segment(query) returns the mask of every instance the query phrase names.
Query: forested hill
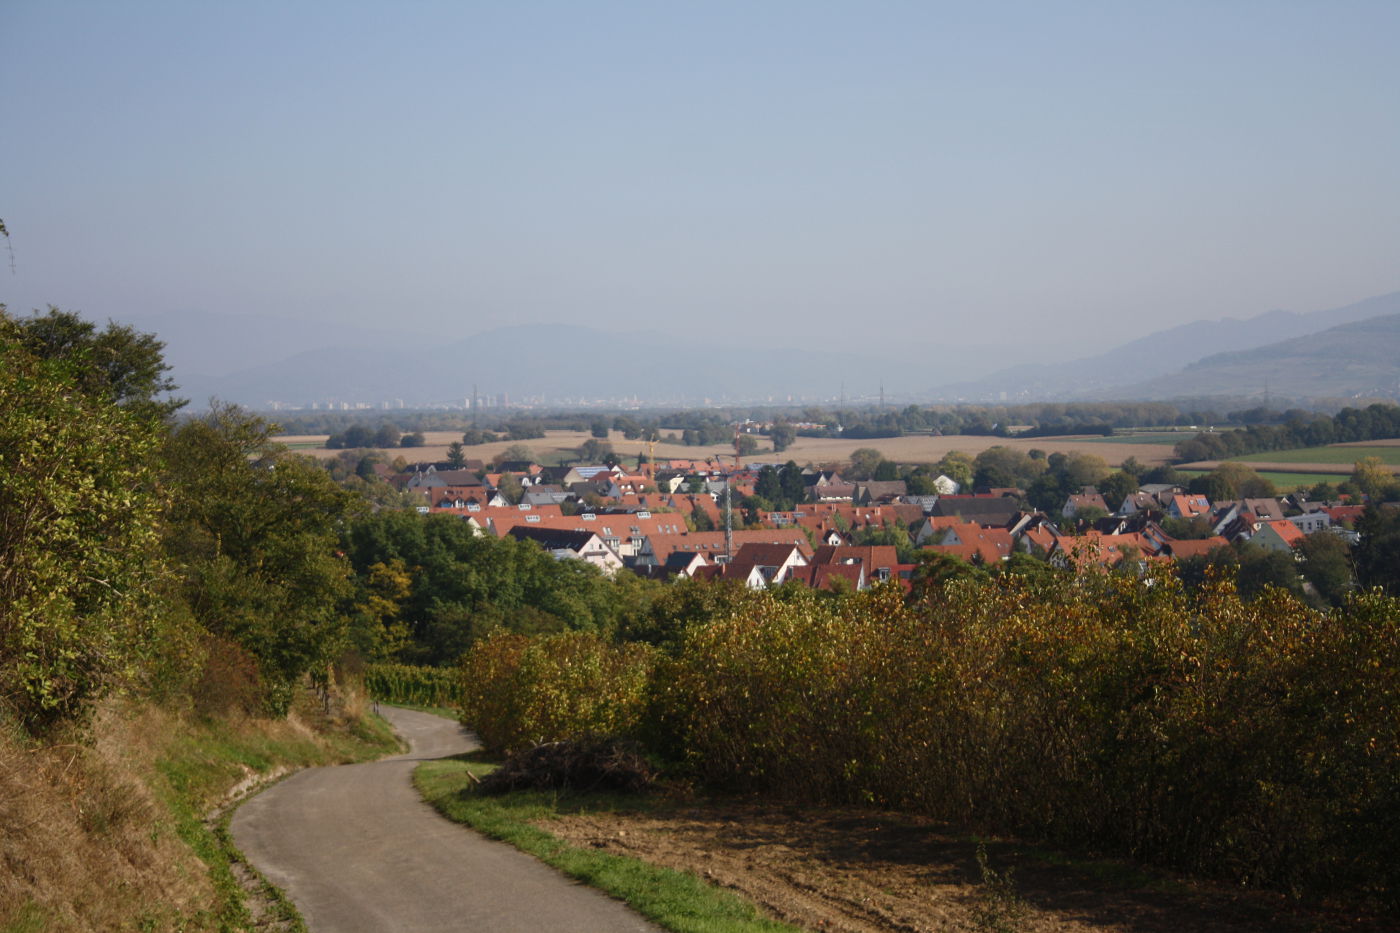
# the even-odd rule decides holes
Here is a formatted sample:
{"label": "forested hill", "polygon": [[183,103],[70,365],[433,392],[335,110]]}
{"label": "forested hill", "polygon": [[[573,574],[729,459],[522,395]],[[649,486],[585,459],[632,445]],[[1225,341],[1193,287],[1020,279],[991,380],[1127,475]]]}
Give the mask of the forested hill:
{"label": "forested hill", "polygon": [[1263,396],[1267,391],[1297,397],[1400,397],[1400,312],[1337,326],[1316,334],[1282,341],[1246,351],[1215,354],[1190,365],[1180,372],[1121,389],[1125,397],[1157,398],[1216,395]]}

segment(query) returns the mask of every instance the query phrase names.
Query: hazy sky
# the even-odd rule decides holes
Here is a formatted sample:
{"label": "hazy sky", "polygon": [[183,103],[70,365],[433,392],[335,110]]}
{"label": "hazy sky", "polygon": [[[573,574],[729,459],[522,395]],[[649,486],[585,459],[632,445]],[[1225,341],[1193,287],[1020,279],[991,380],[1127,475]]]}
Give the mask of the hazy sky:
{"label": "hazy sky", "polygon": [[51,303],[99,317],[180,311],[255,312],[464,335],[504,323],[567,320],[613,329],[856,340],[894,329],[905,346],[1012,336],[1100,348],[1185,320],[1334,307],[1400,287],[1400,2],[854,2],[418,3],[3,0],[0,6],[0,211],[10,230],[15,272],[0,264],[0,299],[17,312]]}

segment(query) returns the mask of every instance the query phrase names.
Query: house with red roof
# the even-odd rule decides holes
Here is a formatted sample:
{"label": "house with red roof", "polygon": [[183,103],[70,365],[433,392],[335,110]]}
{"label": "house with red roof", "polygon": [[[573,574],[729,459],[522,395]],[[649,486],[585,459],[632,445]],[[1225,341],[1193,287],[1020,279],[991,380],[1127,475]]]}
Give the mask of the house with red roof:
{"label": "house with red roof", "polygon": [[1292,553],[1297,546],[1302,543],[1305,536],[1294,523],[1284,520],[1262,521],[1250,541],[1271,550]]}

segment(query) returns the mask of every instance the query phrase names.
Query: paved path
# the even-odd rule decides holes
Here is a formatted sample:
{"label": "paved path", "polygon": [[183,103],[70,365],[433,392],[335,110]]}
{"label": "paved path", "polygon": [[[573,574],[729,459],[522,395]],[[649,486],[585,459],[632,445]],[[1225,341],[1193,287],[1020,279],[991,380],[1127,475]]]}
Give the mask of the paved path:
{"label": "paved path", "polygon": [[419,761],[458,754],[476,747],[475,740],[455,723],[437,716],[386,707],[382,714],[411,745],[410,753],[371,763],[304,770],[240,805],[230,824],[234,840],[250,861],[295,902],[312,933],[360,933],[364,931],[502,931],[598,931],[604,933],[657,930],[621,903],[577,883],[506,844],[492,841],[442,817],[420,799],[410,780]]}

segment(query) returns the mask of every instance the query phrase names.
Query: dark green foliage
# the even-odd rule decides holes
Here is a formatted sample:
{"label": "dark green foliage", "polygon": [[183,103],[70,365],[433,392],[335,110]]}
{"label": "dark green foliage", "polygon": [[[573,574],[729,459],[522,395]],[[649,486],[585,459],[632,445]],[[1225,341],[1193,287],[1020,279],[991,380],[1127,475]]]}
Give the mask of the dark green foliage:
{"label": "dark green foliage", "polygon": [[580,629],[611,633],[624,613],[645,602],[644,582],[623,576],[611,581],[586,562],[556,560],[532,542],[479,536],[457,516],[385,511],[355,521],[344,530],[344,546],[356,576],[366,577],[375,565],[401,561],[411,579],[409,594],[400,609],[399,619],[407,626],[410,641],[400,650],[401,661],[441,666],[453,663],[477,639],[492,631],[549,632]]}
{"label": "dark green foliage", "polygon": [[1363,587],[1380,587],[1393,596],[1400,596],[1400,508],[1370,505],[1355,525],[1362,538],[1355,549],[1355,565],[1358,582]]}
{"label": "dark green foliage", "polygon": [[1257,452],[1303,448],[1338,443],[1400,437],[1400,406],[1376,403],[1364,409],[1344,408],[1333,418],[1322,415],[1306,416],[1300,412],[1283,424],[1267,425],[1252,425],[1242,429],[1220,432],[1203,432],[1176,445],[1175,454],[1180,461],[1221,460]]}
{"label": "dark green foliage", "polygon": [[177,388],[167,375],[169,368],[161,356],[164,344],[152,335],[140,333],[129,327],[111,322],[102,330],[75,314],[50,306],[46,313],[21,319],[7,319],[11,338],[32,356],[42,360],[70,362],[72,379],[83,393],[95,398],[103,398],[144,418],[160,420],[168,417],[185,404],[183,400],[161,398]]}
{"label": "dark green foliage", "polygon": [[356,500],[337,486],[322,469],[270,442],[273,426],[232,406],[216,406],[207,416],[186,423],[172,433],[165,450],[167,483],[176,491],[168,514],[167,549],[181,568],[183,594],[195,617],[207,630],[237,642],[257,659],[268,691],[269,711],[283,713],[293,684],[308,673],[324,673],[346,638],[346,619],[340,603],[350,595],[348,565],[336,552],[338,530],[356,506]]}
{"label": "dark green foliage", "polygon": [[376,700],[391,703],[447,708],[456,707],[460,701],[460,678],[455,670],[389,663],[368,664],[364,671],[365,690]]}
{"label": "dark green foliage", "polygon": [[1298,548],[1302,560],[1301,567],[1303,575],[1324,602],[1333,606],[1340,606],[1355,587],[1350,548],[1340,536],[1328,530],[1322,530],[1306,536]]}

